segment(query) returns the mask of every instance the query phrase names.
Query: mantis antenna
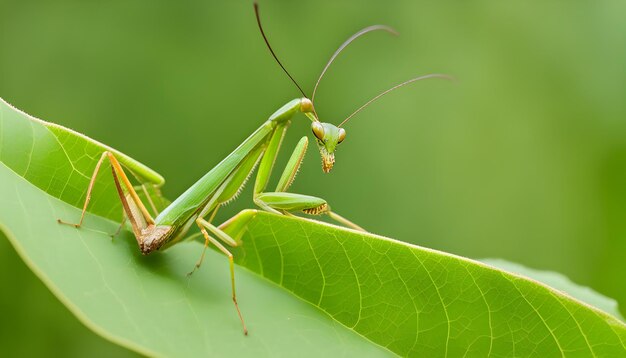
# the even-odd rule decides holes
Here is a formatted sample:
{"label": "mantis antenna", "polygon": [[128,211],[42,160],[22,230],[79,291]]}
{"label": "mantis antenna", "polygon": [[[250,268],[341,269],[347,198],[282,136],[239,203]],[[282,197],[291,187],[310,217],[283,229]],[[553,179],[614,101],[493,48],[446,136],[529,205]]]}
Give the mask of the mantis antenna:
{"label": "mantis antenna", "polygon": [[[373,31],[382,30],[386,31],[394,35],[399,35],[393,28],[383,25],[374,25],[362,29],[351,36],[335,51],[323,69],[314,87],[311,98],[311,102],[314,103],[314,98],[320,82],[326,72],[337,56],[351,43],[358,38],[365,34]],[[454,81],[453,77],[442,74],[430,74],[411,79],[401,83],[381,93],[370,100],[360,107],[340,123],[337,127],[342,127],[350,119],[359,112],[370,104],[386,94],[394,90],[414,82],[430,78],[440,78]],[[254,1],[254,9],[259,29],[266,44],[273,57],[282,69],[296,86],[304,97],[308,97],[297,82],[286,69],[273,50],[265,34],[261,23],[258,3]],[[313,107],[314,118],[318,118],[317,113]]]}
{"label": "mantis antenna", "polygon": [[370,104],[384,95],[394,90],[414,82],[430,78],[440,78],[452,81],[455,81],[454,77],[442,74],[430,74],[411,79],[401,83],[381,93],[368,101],[363,105],[356,110],[336,127],[341,127],[351,118],[359,112]]}
{"label": "mantis antenna", "polygon": [[308,97],[299,85],[286,69],[276,55],[273,50],[266,36],[262,27],[259,12],[259,6],[257,2],[254,2],[254,8],[257,21],[260,31],[265,42],[272,55],[283,70],[293,82],[297,87],[304,97],[308,98]]}
{"label": "mantis antenna", "polygon": [[353,41],[359,37],[369,32],[379,30],[383,30],[397,36],[399,34],[392,28],[387,26],[381,25],[374,25],[362,29],[354,34],[349,38],[335,51],[322,71],[316,83],[312,94],[311,101],[314,102],[314,98],[319,84],[322,78],[331,64],[339,54],[344,49]]}

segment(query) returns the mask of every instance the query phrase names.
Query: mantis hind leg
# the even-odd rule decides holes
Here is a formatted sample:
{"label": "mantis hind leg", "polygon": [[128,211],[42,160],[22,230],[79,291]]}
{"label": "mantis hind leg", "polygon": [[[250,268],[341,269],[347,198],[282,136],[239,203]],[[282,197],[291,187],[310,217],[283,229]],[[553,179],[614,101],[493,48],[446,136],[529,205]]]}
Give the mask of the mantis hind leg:
{"label": "mantis hind leg", "polygon": [[195,269],[199,268],[205,255],[206,248],[210,242],[217,247],[220,251],[228,257],[230,270],[232,294],[232,299],[243,328],[244,334],[247,335],[248,333],[246,326],[237,301],[235,284],[234,261],[232,253],[219,241],[213,237],[209,235],[208,231],[210,231],[215,237],[231,246],[237,246],[237,242],[227,234],[220,229],[216,227],[206,220],[202,218],[198,218],[196,222],[202,233],[205,239],[205,245],[201,257],[193,271],[188,274],[194,273]]}
{"label": "mantis hind leg", "polygon": [[[202,226],[206,223],[209,224],[213,219],[217,213],[219,206],[213,210],[213,211],[208,220],[203,219],[205,218],[200,217],[196,219],[196,223],[200,229],[202,234],[205,238],[204,247],[202,253],[200,257],[194,266],[194,269],[187,274],[187,277],[191,275],[198,269],[199,269],[204,259],[207,248],[210,241],[208,238],[208,232],[205,236],[205,232]],[[237,243],[235,241],[235,245],[230,246],[237,246]]]}
{"label": "mantis hind leg", "polygon": [[[79,228],[82,226],[86,213],[88,205],[91,199],[93,190],[97,176],[101,168],[102,162],[107,158],[111,165],[114,182],[127,217],[131,223],[133,230],[138,241],[141,241],[141,230],[154,223],[153,219],[139,197],[133,186],[126,175],[120,163],[110,151],[103,152],[94,169],[89,185],[79,221],[76,223],[67,222],[57,218],[58,223],[72,226]],[[125,194],[122,186],[126,188],[127,194]]]}
{"label": "mantis hind leg", "polygon": [[102,163],[108,155],[108,152],[103,152],[96,165],[91,178],[90,177],[90,182],[87,190],[85,202],[84,202],[80,218],[78,222],[76,223],[67,222],[57,218],[57,222],[61,224],[70,225],[79,228],[82,226],[88,205],[91,199],[91,194],[98,174]]}

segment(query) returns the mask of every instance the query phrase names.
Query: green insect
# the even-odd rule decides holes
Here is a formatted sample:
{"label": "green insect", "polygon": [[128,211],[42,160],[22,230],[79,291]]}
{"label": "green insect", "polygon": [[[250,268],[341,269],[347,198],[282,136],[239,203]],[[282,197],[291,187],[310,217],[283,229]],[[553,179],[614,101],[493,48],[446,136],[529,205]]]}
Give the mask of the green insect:
{"label": "green insect", "polygon": [[338,125],[322,122],[318,119],[313,103],[316,89],[325,72],[339,53],[355,39],[369,32],[379,30],[395,33],[394,29],[379,25],[367,27],[356,33],[343,43],[333,55],[323,70],[315,86],[312,97],[308,98],[274,53],[262,28],[257,3],[254,7],[260,31],[270,51],[278,63],[305,97],[292,100],[279,109],[231,153],[153,219],[125,173],[121,163],[129,170],[146,176],[146,168],[137,163],[110,151],[103,152],[93,172],[80,220],[76,223],[68,223],[58,219],[59,223],[81,227],[97,175],[103,161],[108,160],[111,164],[113,177],[125,214],[130,223],[141,252],[145,254],[172,246],[184,239],[189,229],[195,224],[200,230],[205,239],[204,249],[194,269],[199,269],[209,243],[214,245],[229,258],[233,302],[242,324],[244,333],[248,333],[236,298],[233,256],[223,243],[233,247],[238,246],[239,242],[211,223],[221,205],[235,198],[258,165],[258,171],[254,186],[254,201],[261,209],[278,214],[287,214],[291,212],[302,212],[313,215],[325,214],[339,223],[358,230],[362,228],[332,211],[324,199],[312,196],[287,192],[301,164],[308,145],[308,139],[305,135],[298,143],[285,168],[274,191],[268,192],[266,188],[283,138],[294,114],[301,112],[311,120],[311,127],[321,155],[323,172],[328,172],[334,167],[336,147],[346,139],[346,131],[342,126],[353,116],[372,102],[389,92],[404,85],[427,78],[451,78],[445,75],[431,74],[411,79],[383,92],[363,105]]}

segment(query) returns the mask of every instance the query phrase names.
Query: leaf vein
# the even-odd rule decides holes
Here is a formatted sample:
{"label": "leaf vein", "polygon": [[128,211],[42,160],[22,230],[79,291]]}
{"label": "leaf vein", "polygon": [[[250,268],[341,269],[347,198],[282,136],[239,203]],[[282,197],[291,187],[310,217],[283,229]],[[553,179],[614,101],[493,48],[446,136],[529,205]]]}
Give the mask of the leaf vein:
{"label": "leaf vein", "polygon": [[528,305],[534,311],[548,331],[555,342],[561,353],[562,358],[565,356],[564,351],[559,342],[556,336],[543,317],[537,309],[526,297],[513,280],[505,275],[501,275],[510,281],[515,289],[519,292],[520,295]]}
{"label": "leaf vein", "polygon": [[440,301],[446,317],[447,325],[447,330],[445,350],[445,357],[447,357],[448,351],[449,341],[450,337],[451,323],[448,311],[446,306],[444,302],[438,287],[435,282],[430,272],[426,267],[419,256],[413,250],[409,249],[409,250],[418,261],[423,268],[426,272],[436,291],[438,297]]}

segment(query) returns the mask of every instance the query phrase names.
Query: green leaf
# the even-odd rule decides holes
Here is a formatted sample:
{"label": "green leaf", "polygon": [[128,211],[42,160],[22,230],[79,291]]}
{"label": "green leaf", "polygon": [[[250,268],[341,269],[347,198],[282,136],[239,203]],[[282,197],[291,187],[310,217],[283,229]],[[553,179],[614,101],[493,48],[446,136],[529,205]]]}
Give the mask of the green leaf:
{"label": "green leaf", "polygon": [[620,356],[626,354],[626,325],[608,314],[533,280],[464,258],[411,245],[390,239],[340,228],[307,220],[284,217],[256,211],[243,211],[237,220],[246,224],[231,227],[230,234],[241,237],[245,244],[234,252],[240,264],[262,275],[323,310],[348,327],[399,355],[438,356],[490,355],[501,356],[555,356],[563,354],[606,356]]}
{"label": "green leaf", "polygon": [[57,217],[78,217],[79,210],[46,194],[0,164],[0,198],[0,226],[26,263],[79,319],[96,332],[113,341],[145,354],[164,356],[293,356],[302,350],[331,355],[390,355],[386,351],[368,342],[358,335],[320,313],[317,309],[252,273],[242,270],[237,271],[240,304],[251,334],[244,336],[230,297],[230,282],[226,257],[215,252],[208,252],[202,268],[189,278],[186,274],[192,269],[202,250],[202,244],[191,242],[180,244],[162,253],[146,256],[140,255],[134,238],[127,232],[112,241],[108,233],[114,232],[119,224],[94,216],[89,216],[82,230],[56,223]]}
{"label": "green leaf", "polygon": [[[42,121],[16,109],[0,98],[0,161],[17,174],[50,195],[74,206],[82,208],[91,177],[96,163],[104,151],[113,152],[122,164],[133,172],[138,180],[150,194],[152,201],[159,210],[169,203],[161,196],[159,188],[165,182],[161,176],[144,165],[116,150],[74,131],[55,124]],[[122,209],[111,175],[109,162],[104,161],[96,182],[88,210],[100,216],[117,221],[121,220]],[[144,193],[140,190],[140,195]]]}
{"label": "green leaf", "polygon": [[[232,304],[226,258],[214,252],[208,252],[202,268],[191,277],[186,276],[203,250],[198,242],[181,243],[164,252],[142,257],[132,236],[126,231],[112,241],[109,235],[120,225],[105,218],[119,217],[116,192],[106,192],[110,178],[100,176],[94,188],[94,200],[99,216],[89,214],[82,229],[57,224],[56,218],[78,218],[92,169],[104,146],[68,130],[35,120],[0,102],[0,226],[25,262],[81,321],[101,335],[144,354],[170,356],[303,356],[368,356],[396,354],[410,356],[543,356],[566,355],[623,356],[626,352],[626,326],[612,316],[535,281],[467,259],[310,220],[275,215],[252,210],[242,212],[225,227],[244,244],[234,251],[238,263],[249,270],[237,269],[238,296],[251,336],[244,337]],[[125,156],[125,165],[140,173],[139,181],[160,185],[159,176]]]}
{"label": "green leaf", "polygon": [[479,261],[510,272],[512,272],[534,279],[555,289],[560,290],[573,297],[592,306],[600,309],[608,313],[624,322],[626,321],[620,313],[617,301],[607,297],[595,291],[588,287],[581,286],[571,281],[568,277],[556,272],[532,269],[519,264],[500,259],[492,258],[486,258]]}

